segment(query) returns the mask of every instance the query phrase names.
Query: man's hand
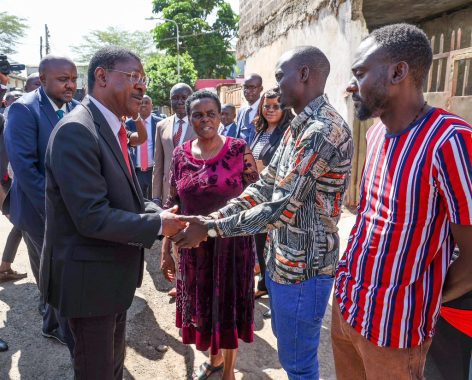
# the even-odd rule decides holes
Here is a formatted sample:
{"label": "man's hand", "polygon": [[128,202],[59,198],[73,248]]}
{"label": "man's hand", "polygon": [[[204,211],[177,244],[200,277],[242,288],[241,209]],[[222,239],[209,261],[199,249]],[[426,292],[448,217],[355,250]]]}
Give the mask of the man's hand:
{"label": "man's hand", "polygon": [[165,236],[173,236],[186,227],[186,222],[179,219],[179,216],[175,215],[178,209],[178,206],[174,206],[171,208],[163,211],[160,215],[162,226],[162,234]]}
{"label": "man's hand", "polygon": [[172,249],[170,240],[165,237],[162,245],[161,258],[160,268],[166,280],[170,282],[174,281],[176,272],[175,263],[171,255],[170,250]]}
{"label": "man's hand", "polygon": [[[174,243],[180,248],[191,248],[198,247],[201,242],[207,239],[208,226],[207,228],[206,222],[199,219],[191,219],[194,221],[189,223],[188,227],[171,238]],[[185,217],[186,222],[191,218]],[[198,218],[197,216],[193,218]]]}

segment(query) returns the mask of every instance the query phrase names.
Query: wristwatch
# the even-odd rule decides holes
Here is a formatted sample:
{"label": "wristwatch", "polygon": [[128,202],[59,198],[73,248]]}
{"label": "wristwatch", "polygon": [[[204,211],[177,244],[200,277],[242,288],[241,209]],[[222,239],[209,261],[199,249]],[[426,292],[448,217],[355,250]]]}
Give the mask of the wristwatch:
{"label": "wristwatch", "polygon": [[214,238],[218,236],[218,232],[216,228],[216,224],[214,221],[211,221],[207,222],[208,231],[207,232],[209,237],[210,237]]}

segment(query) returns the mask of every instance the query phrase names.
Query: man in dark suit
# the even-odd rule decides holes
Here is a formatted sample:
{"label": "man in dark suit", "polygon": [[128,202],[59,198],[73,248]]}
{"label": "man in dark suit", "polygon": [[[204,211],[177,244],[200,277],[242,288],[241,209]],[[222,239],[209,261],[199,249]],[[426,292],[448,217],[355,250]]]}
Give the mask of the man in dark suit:
{"label": "man in dark suit", "polygon": [[240,108],[237,117],[237,133],[236,137],[244,139],[249,146],[251,145],[256,133],[253,121],[257,115],[260,99],[260,95],[263,89],[261,76],[257,74],[251,74],[245,78],[243,85],[243,94],[248,104],[245,106]]}
{"label": "man in dark suit", "polygon": [[[43,243],[45,220],[45,176],[44,157],[50,135],[59,120],[73,108],[78,103],[72,99],[76,89],[77,72],[75,64],[67,58],[51,56],[46,56],[40,63],[39,68],[41,87],[34,91],[24,95],[10,106],[5,129],[5,142],[9,159],[14,173],[13,183],[6,201],[12,223],[25,234],[25,240],[28,246],[28,253],[35,281],[39,284],[39,270],[41,251]],[[73,340],[66,320],[58,316],[51,307],[46,306],[43,318],[42,332],[45,337],[54,338],[67,345],[71,351],[73,347]]]}
{"label": "man in dark suit", "polygon": [[140,59],[128,50],[112,46],[98,50],[91,60],[88,70],[89,94],[72,113],[62,120],[51,136],[45,157],[46,177],[46,230],[41,266],[40,286],[48,302],[60,311],[62,316],[67,317],[75,340],[74,367],[75,379],[122,379],[125,350],[125,334],[126,312],[131,304],[136,288],[141,285],[144,259],[144,247],[150,248],[160,235],[173,235],[185,226],[169,211],[163,211],[153,203],[144,200],[128,154],[128,139],[121,116],[125,114],[136,119],[146,88],[146,80]]}
{"label": "man in dark suit", "polygon": [[236,107],[232,104],[224,104],[221,108],[221,125],[218,133],[224,136],[237,137],[237,126],[234,121],[236,117]]}
{"label": "man in dark suit", "polygon": [[148,95],[144,95],[137,120],[129,119],[126,123],[128,131],[137,132],[137,127],[136,123],[144,123],[147,133],[147,138],[146,142],[130,149],[130,154],[142,192],[145,199],[151,199],[152,173],[154,162],[154,152],[156,129],[156,124],[163,119],[152,113],[152,109],[153,105],[152,100]]}

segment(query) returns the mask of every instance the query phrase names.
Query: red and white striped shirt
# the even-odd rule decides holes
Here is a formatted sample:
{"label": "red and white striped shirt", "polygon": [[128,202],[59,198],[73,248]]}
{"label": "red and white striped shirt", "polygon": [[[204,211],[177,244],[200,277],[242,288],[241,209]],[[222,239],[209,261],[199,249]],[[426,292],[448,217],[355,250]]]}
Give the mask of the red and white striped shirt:
{"label": "red and white striped shirt", "polygon": [[432,108],[422,119],[399,134],[388,134],[384,125],[380,123],[371,127],[367,133],[367,152],[361,185],[361,197],[356,222],[351,233],[346,251],[338,266],[335,293],[344,319],[362,335],[376,345],[394,348],[414,347],[433,335],[433,329],[439,314],[441,292],[454,247],[453,237],[450,232],[450,224],[472,225],[472,127],[462,119],[443,110]]}

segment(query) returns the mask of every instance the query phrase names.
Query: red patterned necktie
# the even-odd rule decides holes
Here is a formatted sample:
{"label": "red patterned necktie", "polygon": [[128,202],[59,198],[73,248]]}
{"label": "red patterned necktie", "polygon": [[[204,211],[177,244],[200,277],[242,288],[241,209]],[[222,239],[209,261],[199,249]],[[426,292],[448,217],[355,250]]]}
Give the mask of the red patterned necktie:
{"label": "red patterned necktie", "polygon": [[179,145],[182,133],[183,125],[184,121],[181,119],[179,119],[178,122],[179,125],[177,130],[173,137],[173,143],[174,147],[177,147]]}
{"label": "red patterned necktie", "polygon": [[129,174],[132,175],[131,168],[128,151],[128,140],[126,130],[123,124],[122,124],[118,134],[122,153],[127,166],[129,171]]}

